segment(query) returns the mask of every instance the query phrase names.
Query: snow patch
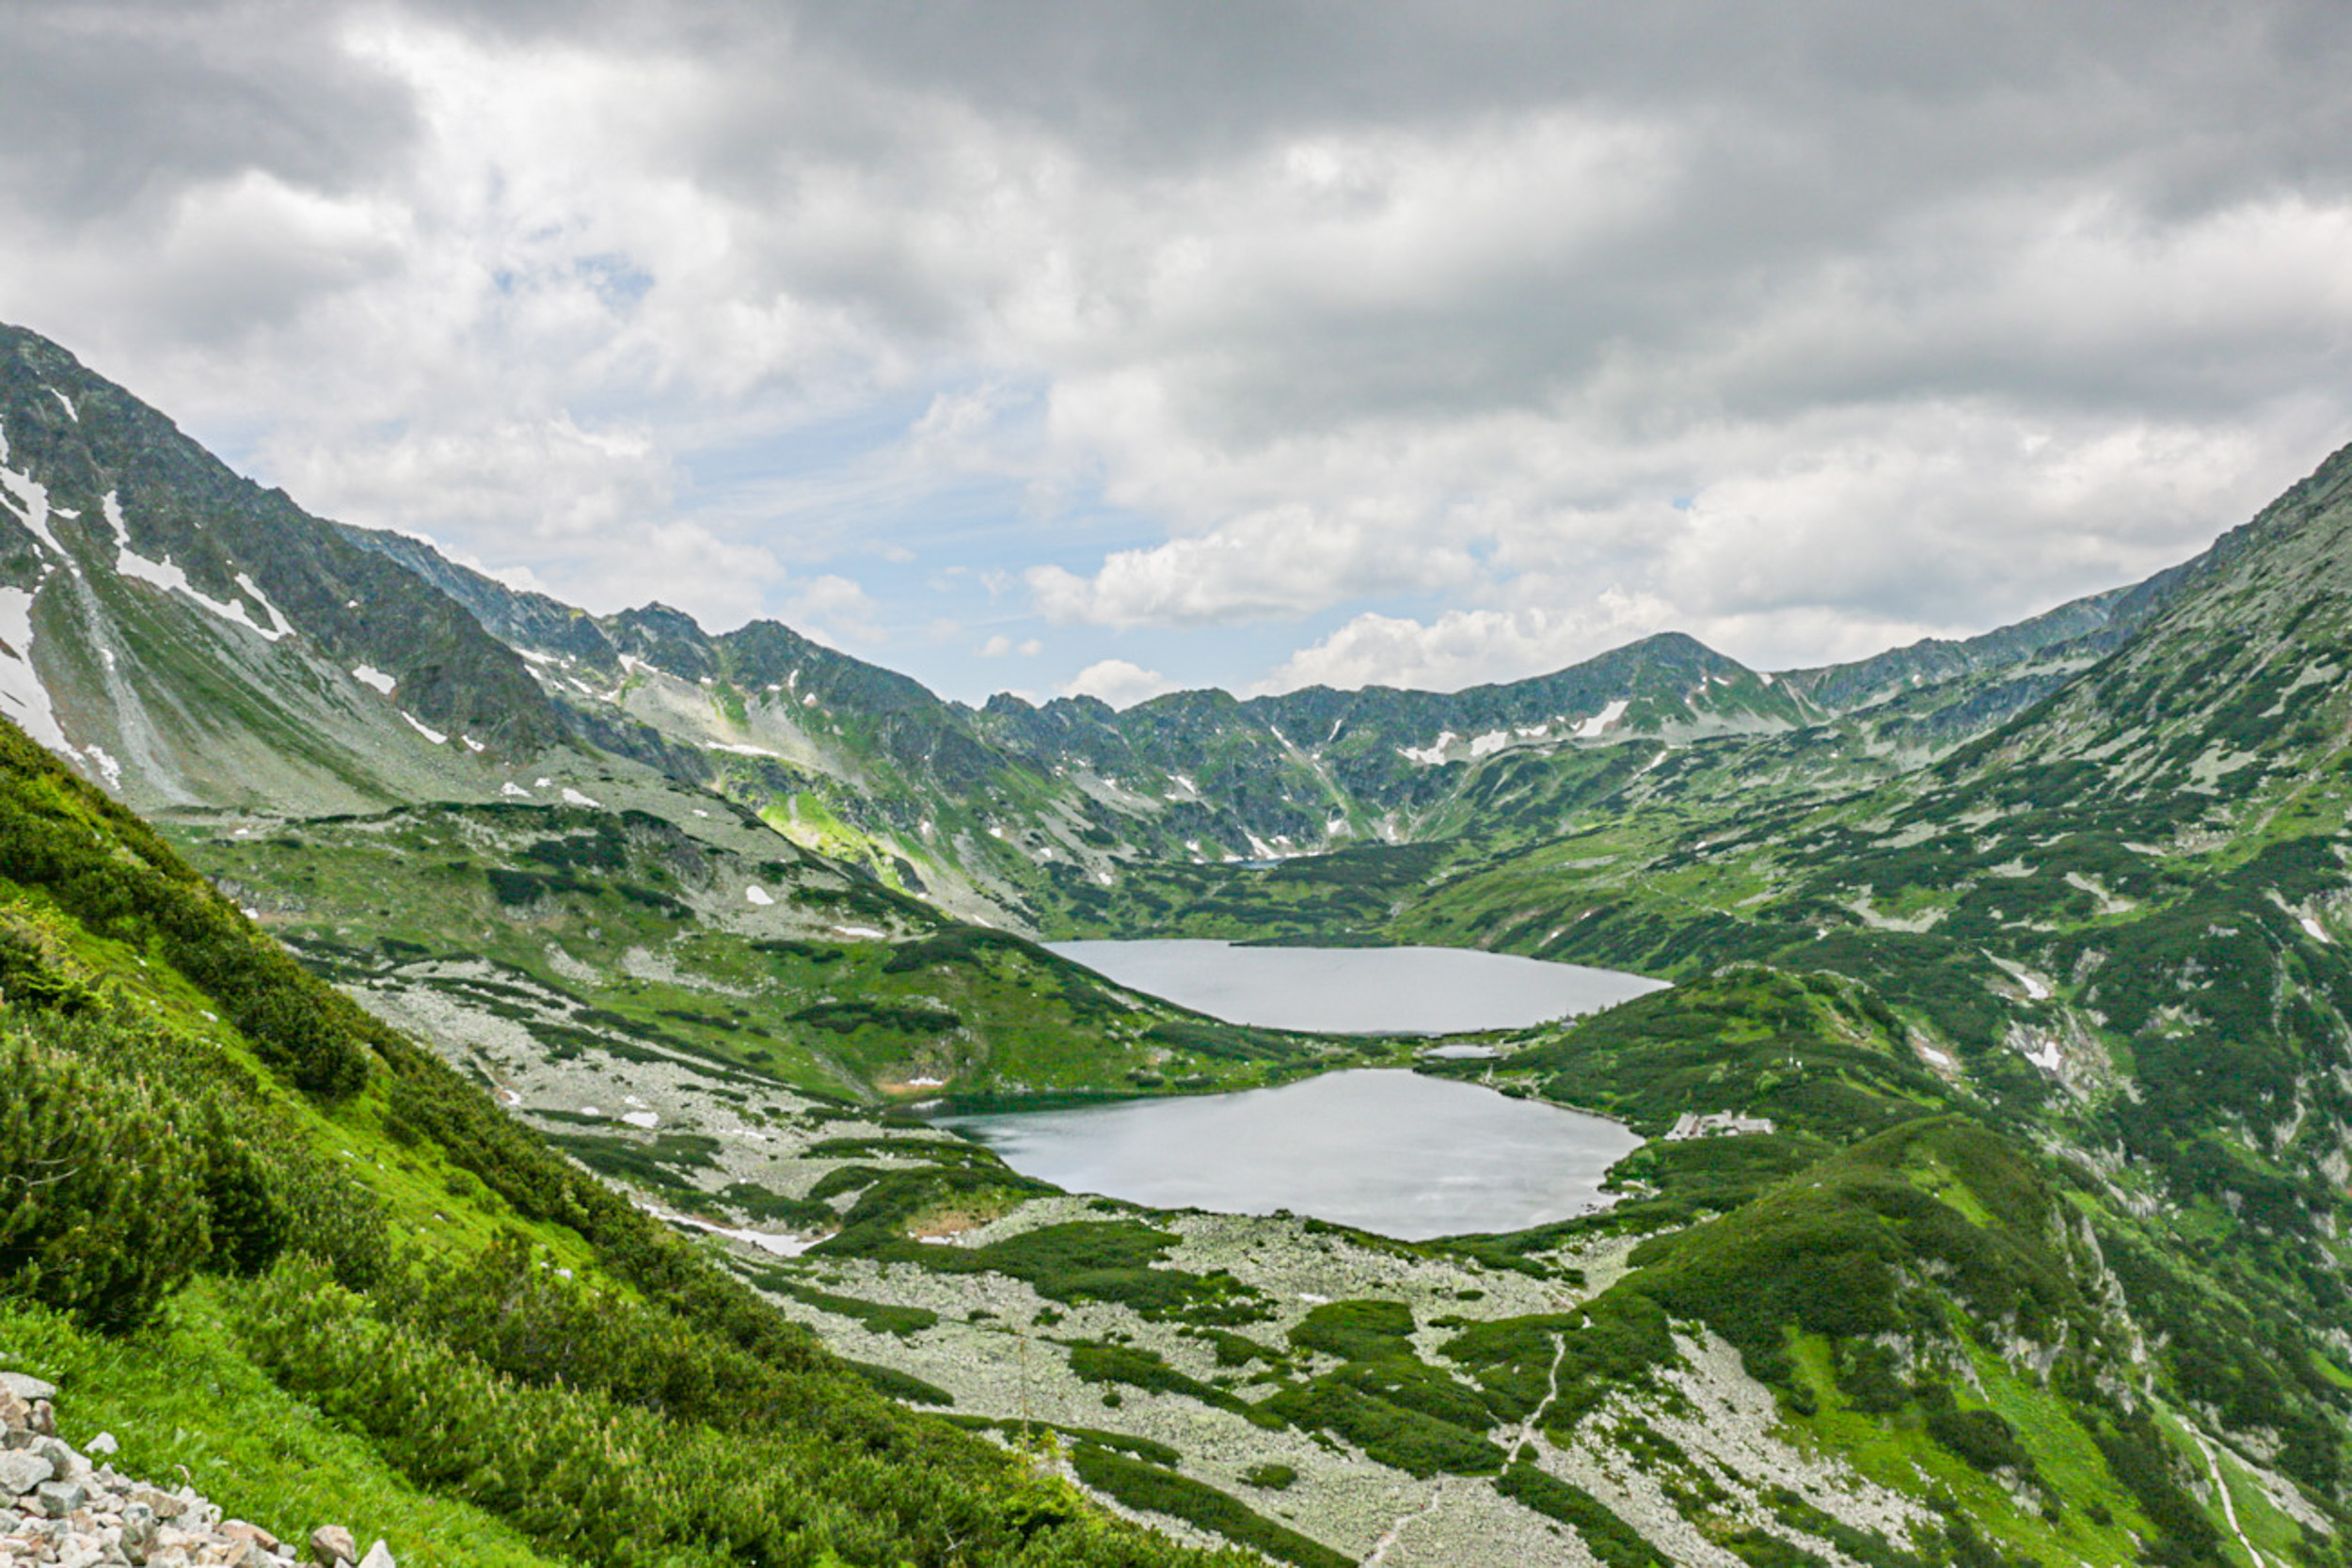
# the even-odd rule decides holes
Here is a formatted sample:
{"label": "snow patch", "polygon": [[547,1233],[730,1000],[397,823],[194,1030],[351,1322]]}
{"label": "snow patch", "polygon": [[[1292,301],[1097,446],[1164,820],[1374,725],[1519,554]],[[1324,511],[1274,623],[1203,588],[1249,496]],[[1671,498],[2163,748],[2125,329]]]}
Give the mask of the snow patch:
{"label": "snow patch", "polygon": [[862,926],[838,926],[833,929],[835,935],[855,940],[884,940],[887,933],[878,928]]}
{"label": "snow patch", "polygon": [[[567,804],[601,810],[601,803],[572,787],[565,786],[562,792],[562,800]],[[543,785],[547,781],[540,781]]]}
{"label": "snow patch", "polygon": [[2299,917],[2301,927],[2308,935],[2320,942],[2332,944],[2332,939],[2315,917],[2309,915]]}
{"label": "snow patch", "polygon": [[141,580],[170,593],[181,594],[221,619],[239,625],[274,643],[291,633],[292,628],[245,573],[239,573],[234,579],[262,606],[272,624],[266,627],[256,622],[242,601],[215,599],[191,583],[184,571],[169,560],[156,561],[146,558],[123,545],[119,547],[116,568],[119,575]]}
{"label": "snow patch", "polygon": [[1470,754],[1473,760],[1491,754],[1502,749],[1510,738],[1510,731],[1504,727],[1473,737],[1470,742]]}
{"label": "snow patch", "polygon": [[1423,748],[1400,748],[1400,752],[1408,760],[1422,766],[1434,766],[1443,763],[1448,749],[1459,738],[1452,730],[1444,730],[1430,746]]}
{"label": "snow patch", "polygon": [[354,679],[375,689],[381,694],[388,697],[391,695],[397,683],[394,676],[370,665],[362,664],[352,669],[350,673]]}
{"label": "snow patch", "polygon": [[36,591],[16,588],[0,588],[0,708],[37,742],[53,751],[63,752],[72,750],[56,717],[53,704],[32,663],[33,633],[30,617]]}
{"label": "snow patch", "polygon": [[2056,1038],[2044,1037],[2037,1045],[2021,1046],[2021,1053],[2031,1063],[2045,1072],[2056,1074],[2061,1066],[2062,1059]]}
{"label": "snow patch", "polygon": [[532,798],[530,792],[510,780],[502,784],[501,793],[502,797],[528,800]]}
{"label": "snow patch", "polygon": [[925,1075],[918,1075],[905,1080],[906,1085],[912,1087],[933,1087],[944,1086],[946,1081],[941,1078]]}
{"label": "snow patch", "polygon": [[486,751],[486,746],[469,736],[464,736],[460,737],[463,744],[469,752],[478,754]]}
{"label": "snow patch", "polygon": [[1600,713],[1582,721],[1572,732],[1573,737],[1580,739],[1596,739],[1623,718],[1629,705],[1627,699],[1615,699],[1606,705]]}
{"label": "snow patch", "polygon": [[642,1130],[652,1130],[658,1125],[660,1118],[658,1113],[648,1110],[626,1112],[618,1119],[624,1123]]}
{"label": "snow patch", "polygon": [[755,906],[767,907],[774,904],[774,898],[760,886],[754,884],[746,887],[745,895],[748,902]]}
{"label": "snow patch", "polygon": [[98,768],[108,789],[119,792],[122,766],[119,760],[114,757],[99,745],[93,743],[84,749],[84,754]]}
{"label": "snow patch", "polygon": [[37,538],[51,554],[65,560],[66,553],[49,528],[50,506],[46,488],[31,479],[29,473],[21,473],[4,466],[7,453],[4,440],[0,442],[0,504]]}
{"label": "snow patch", "polygon": [[400,710],[401,716],[410,726],[435,745],[445,744],[449,738],[447,735],[433,728],[405,710]]}
{"label": "snow patch", "polygon": [[78,423],[78,411],[72,400],[66,394],[52,387],[45,388],[58,402],[73,422]]}
{"label": "snow patch", "polygon": [[265,630],[256,627],[266,640],[275,642],[291,634],[294,629],[249,575],[241,571],[234,575],[233,580],[257,603],[261,606],[270,620],[271,629]]}
{"label": "snow patch", "polygon": [[753,745],[707,742],[706,747],[709,750],[736,754],[779,758],[782,754],[771,750]]}

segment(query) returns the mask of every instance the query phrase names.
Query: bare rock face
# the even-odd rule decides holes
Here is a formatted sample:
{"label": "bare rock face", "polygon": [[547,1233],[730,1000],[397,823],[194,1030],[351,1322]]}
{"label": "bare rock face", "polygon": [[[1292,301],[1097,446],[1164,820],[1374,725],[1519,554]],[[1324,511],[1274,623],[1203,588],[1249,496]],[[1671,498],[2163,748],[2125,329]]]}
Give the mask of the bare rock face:
{"label": "bare rock face", "polygon": [[[58,1390],[42,1380],[13,1371],[0,1373],[0,1561],[145,1565],[229,1564],[235,1568],[291,1568],[299,1561],[296,1551],[262,1528],[241,1520],[222,1520],[220,1510],[187,1487],[168,1491],[121,1475],[107,1462],[118,1447],[109,1436],[90,1442],[87,1455],[56,1437],[51,1401]],[[380,1539],[359,1560],[350,1529],[326,1525],[311,1534],[312,1556],[325,1568],[398,1568],[389,1546]]]}

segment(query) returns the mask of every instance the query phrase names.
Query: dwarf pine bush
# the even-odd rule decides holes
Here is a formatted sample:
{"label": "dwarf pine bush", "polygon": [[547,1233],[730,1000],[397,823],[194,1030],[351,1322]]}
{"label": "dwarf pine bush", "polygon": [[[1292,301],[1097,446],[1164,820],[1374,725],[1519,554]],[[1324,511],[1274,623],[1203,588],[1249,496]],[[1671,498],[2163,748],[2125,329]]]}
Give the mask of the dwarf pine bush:
{"label": "dwarf pine bush", "polygon": [[209,1257],[213,1245],[204,1206],[186,1199],[205,1176],[200,1145],[183,1122],[183,1111],[139,1081],[104,1077],[20,1031],[0,1038],[0,1289],[68,1311],[104,1330],[137,1326]]}

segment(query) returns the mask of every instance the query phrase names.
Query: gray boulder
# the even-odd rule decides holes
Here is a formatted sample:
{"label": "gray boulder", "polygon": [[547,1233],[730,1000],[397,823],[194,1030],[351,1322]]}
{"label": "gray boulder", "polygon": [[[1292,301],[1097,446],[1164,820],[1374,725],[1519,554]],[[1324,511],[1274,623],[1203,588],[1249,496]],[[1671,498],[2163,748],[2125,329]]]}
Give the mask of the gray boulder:
{"label": "gray boulder", "polygon": [[50,1481],[40,1484],[35,1490],[35,1497],[42,1512],[51,1519],[64,1519],[81,1508],[87,1499],[86,1489],[76,1481]]}
{"label": "gray boulder", "polygon": [[28,1403],[40,1401],[54,1401],[58,1391],[55,1385],[29,1374],[9,1370],[0,1370],[0,1386]]}
{"label": "gray boulder", "polygon": [[28,1450],[0,1451],[0,1497],[12,1499],[53,1479],[56,1473],[53,1465],[47,1459]]}

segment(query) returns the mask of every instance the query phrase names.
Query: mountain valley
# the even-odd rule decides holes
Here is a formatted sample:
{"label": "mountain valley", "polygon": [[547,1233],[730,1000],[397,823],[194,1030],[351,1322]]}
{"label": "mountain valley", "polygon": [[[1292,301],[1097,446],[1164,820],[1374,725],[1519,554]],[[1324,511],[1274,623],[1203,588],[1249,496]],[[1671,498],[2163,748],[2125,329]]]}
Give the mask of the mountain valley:
{"label": "mountain valley", "polygon": [[[961,705],[769,621],[714,635],[663,606],[596,616],[473,573],[419,540],[332,524],[234,475],[156,413],[28,331],[0,338],[0,1047],[12,1053],[0,1148],[0,1352],[69,1386],[60,1408],[258,1518],[325,1504],[384,1520],[403,1562],[1147,1562],[1209,1560],[1883,1568],[2345,1563],[2352,1515],[2352,448],[2189,563],[1987,635],[1823,669],[1761,672],[1665,634],[1537,679],[1447,693],[1372,689]],[[1340,1067],[1404,1068],[1612,1117],[1648,1141],[1611,1171],[1612,1208],[1534,1230],[1406,1243],[1303,1216],[1166,1212],[1047,1187],[923,1114],[1265,1087]],[[1425,943],[1620,968],[1674,985],[1601,1012],[1456,1041],[1294,1034],[1225,1022],[1101,979],[1041,940],[1183,935],[1322,946]],[[74,1211],[39,1185],[49,1161],[130,1148],[203,1196],[193,1228],[129,1173]],[[501,1451],[465,1447],[363,1360],[430,1380]],[[160,1390],[196,1380],[230,1392],[199,1413]]]}

